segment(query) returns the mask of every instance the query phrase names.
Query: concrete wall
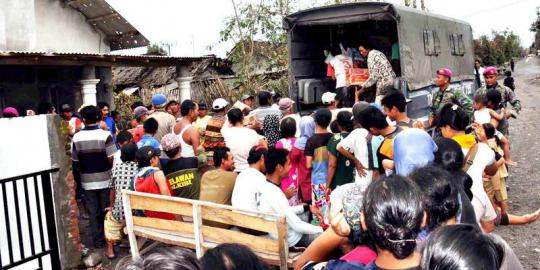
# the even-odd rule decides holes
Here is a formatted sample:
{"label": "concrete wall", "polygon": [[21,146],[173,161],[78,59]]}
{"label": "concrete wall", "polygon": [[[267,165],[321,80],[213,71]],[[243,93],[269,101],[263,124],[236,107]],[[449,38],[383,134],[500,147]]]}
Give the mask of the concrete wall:
{"label": "concrete wall", "polygon": [[5,33],[5,45],[2,45],[2,40],[0,37],[0,50],[15,51],[75,52],[94,53],[106,53],[110,52],[110,48],[105,42],[105,35],[87,23],[85,18],[81,13],[57,0],[0,0],[0,5],[4,11],[8,10],[10,12],[4,12],[4,21],[3,28],[0,15],[0,33]]}

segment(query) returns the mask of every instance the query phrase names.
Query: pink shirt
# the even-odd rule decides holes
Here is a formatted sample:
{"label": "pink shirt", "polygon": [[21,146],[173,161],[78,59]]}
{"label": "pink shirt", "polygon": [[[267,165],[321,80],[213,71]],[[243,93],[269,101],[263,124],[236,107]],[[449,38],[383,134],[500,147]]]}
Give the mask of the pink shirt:
{"label": "pink shirt", "polygon": [[[295,145],[296,138],[294,137],[291,138],[282,138],[277,142],[275,147],[278,149],[285,149],[289,151],[289,157],[291,161],[291,165],[288,177],[282,180],[280,188],[284,191],[293,186],[298,192],[298,164],[292,162],[291,153],[294,143]],[[293,206],[297,205],[302,204],[301,200],[299,198],[298,193],[289,199],[289,205]]]}

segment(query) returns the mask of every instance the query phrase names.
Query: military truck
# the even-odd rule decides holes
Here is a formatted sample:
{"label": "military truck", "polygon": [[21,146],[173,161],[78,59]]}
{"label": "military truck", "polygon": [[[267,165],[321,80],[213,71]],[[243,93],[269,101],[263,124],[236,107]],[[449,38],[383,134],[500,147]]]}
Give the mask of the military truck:
{"label": "military truck", "polygon": [[399,48],[399,58],[394,71],[399,75],[394,83],[396,88],[403,92],[411,101],[407,107],[407,114],[413,118],[422,118],[428,116],[428,108],[436,88],[434,78],[438,69],[449,67],[453,72],[452,84],[460,85],[467,94],[471,95],[475,89],[474,76],[474,58],[472,28],[467,22],[399,5],[381,2],[361,2],[328,6],[303,10],[286,17],[283,23],[288,35],[289,65],[289,94],[296,104],[299,111],[318,103],[323,92],[333,90],[335,83],[327,77],[324,51],[341,43],[343,47],[356,48],[366,38],[376,49],[386,54],[390,60],[391,48],[397,41]]}

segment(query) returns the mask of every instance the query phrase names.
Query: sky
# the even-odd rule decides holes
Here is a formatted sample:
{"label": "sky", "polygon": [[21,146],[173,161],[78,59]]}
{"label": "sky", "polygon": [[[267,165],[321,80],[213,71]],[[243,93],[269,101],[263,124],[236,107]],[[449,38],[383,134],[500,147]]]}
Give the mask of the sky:
{"label": "sky", "polygon": [[[136,28],[153,43],[169,43],[171,55],[178,56],[197,56],[213,54],[223,57],[235,45],[231,43],[220,43],[220,34],[225,18],[234,14],[232,0],[105,0],[110,4]],[[503,30],[507,28],[513,31],[519,36],[524,47],[529,47],[533,40],[533,34],[529,29],[536,16],[536,7],[540,5],[540,0],[425,0],[427,9],[431,12],[463,20],[470,23],[475,37],[486,34],[490,34],[492,30]],[[322,0],[300,0],[300,8],[306,8],[328,1]],[[145,48],[120,51],[120,53],[138,54],[146,52]],[[257,3],[262,0],[235,0],[237,4],[250,2]],[[402,3],[402,0],[389,0],[393,3]]]}

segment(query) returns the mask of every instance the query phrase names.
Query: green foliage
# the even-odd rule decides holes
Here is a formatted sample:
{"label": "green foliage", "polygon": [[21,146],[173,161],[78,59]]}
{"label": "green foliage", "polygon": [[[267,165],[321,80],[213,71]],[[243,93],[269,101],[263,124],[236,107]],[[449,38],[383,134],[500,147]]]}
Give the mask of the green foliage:
{"label": "green foliage", "polygon": [[500,32],[494,30],[491,36],[483,35],[478,39],[474,40],[474,44],[476,57],[482,60],[483,64],[487,66],[492,65],[503,65],[514,57],[519,57],[523,49],[520,44],[520,40],[518,36],[508,29]]}
{"label": "green foliage", "polygon": [[154,55],[165,56],[167,55],[167,51],[164,48],[157,44],[152,44],[148,46],[147,47],[147,55]]}
{"label": "green foliage", "polygon": [[531,49],[533,49],[540,50],[540,8],[537,8],[537,16],[536,21],[533,22],[531,26],[530,31],[535,32],[535,38],[533,44],[531,45]]}
{"label": "green foliage", "polygon": [[130,129],[130,122],[132,118],[131,105],[132,104],[137,101],[140,101],[140,98],[137,96],[129,96],[124,93],[120,92],[120,93],[114,95],[113,99],[115,106],[115,110],[119,112],[121,120],[117,125],[120,130]]}

